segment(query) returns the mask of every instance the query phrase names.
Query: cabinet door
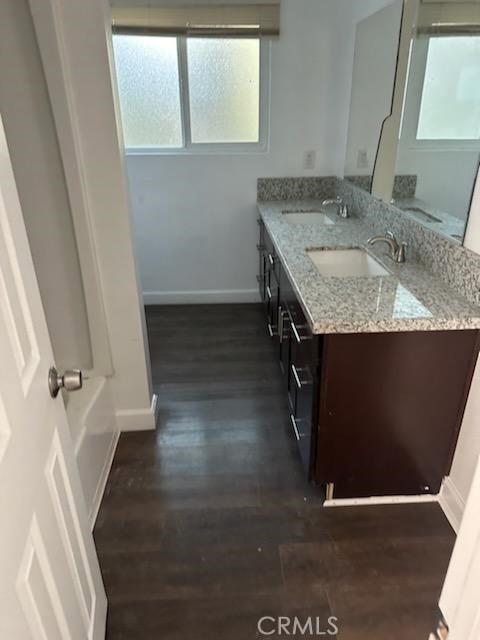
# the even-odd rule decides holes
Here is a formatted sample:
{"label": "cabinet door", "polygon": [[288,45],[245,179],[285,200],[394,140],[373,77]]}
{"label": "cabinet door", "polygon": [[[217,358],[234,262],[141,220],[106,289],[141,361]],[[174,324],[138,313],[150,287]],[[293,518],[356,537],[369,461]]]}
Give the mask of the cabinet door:
{"label": "cabinet door", "polygon": [[283,300],[279,307],[279,361],[280,367],[285,383],[285,387],[288,388],[290,364],[291,358],[291,333],[290,316]]}
{"label": "cabinet door", "polygon": [[267,255],[265,241],[265,228],[261,219],[258,219],[259,231],[259,241],[257,245],[259,263],[259,267],[257,279],[261,301],[266,305],[267,299],[266,295],[267,277],[268,270],[267,263]]}
{"label": "cabinet door", "polygon": [[267,326],[270,337],[274,338],[278,336],[279,314],[279,304],[280,290],[278,281],[275,273],[273,269],[269,267],[267,276],[266,293],[267,317]]}
{"label": "cabinet door", "polygon": [[290,364],[291,353],[291,324],[289,311],[289,307],[295,298],[291,285],[283,268],[280,264],[280,294],[279,317],[279,354],[280,368],[284,377],[286,388],[288,388]]}
{"label": "cabinet door", "polygon": [[257,278],[259,285],[260,296],[265,306],[265,310],[267,319],[267,329],[270,337],[274,338],[278,337],[280,290],[280,263],[276,255],[275,249],[262,220],[259,218],[259,243],[257,246],[259,254],[259,274]]}
{"label": "cabinet door", "polygon": [[479,334],[477,330],[328,335],[325,340],[325,355],[323,364],[318,433],[317,480],[335,484],[333,498],[342,498],[396,495],[436,494],[440,489],[443,478],[448,475],[479,349]]}
{"label": "cabinet door", "polygon": [[281,264],[278,258],[276,250],[272,240],[269,235],[267,230],[265,228],[264,237],[264,241],[268,266],[270,270],[274,273],[277,279],[278,283],[280,279],[280,274]]}

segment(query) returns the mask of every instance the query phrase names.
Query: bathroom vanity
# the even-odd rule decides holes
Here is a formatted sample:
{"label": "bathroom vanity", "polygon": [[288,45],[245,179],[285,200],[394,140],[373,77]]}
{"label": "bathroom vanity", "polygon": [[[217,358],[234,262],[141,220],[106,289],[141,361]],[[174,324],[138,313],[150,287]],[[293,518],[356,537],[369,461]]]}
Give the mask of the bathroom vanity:
{"label": "bathroom vanity", "polygon": [[413,260],[398,265],[388,257],[386,247],[366,245],[374,230],[359,218],[339,219],[334,211],[322,209],[321,201],[281,202],[259,202],[259,288],[265,311],[267,330],[276,348],[290,410],[292,429],[310,480],[324,488],[329,499],[390,495],[436,494],[450,468],[479,349],[480,311]]}

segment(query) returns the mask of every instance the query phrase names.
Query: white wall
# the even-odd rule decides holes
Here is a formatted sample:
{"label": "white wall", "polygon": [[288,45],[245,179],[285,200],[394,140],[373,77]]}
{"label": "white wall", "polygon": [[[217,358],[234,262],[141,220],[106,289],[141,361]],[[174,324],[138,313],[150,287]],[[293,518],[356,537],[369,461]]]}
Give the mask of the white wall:
{"label": "white wall", "polygon": [[[343,170],[350,97],[355,26],[359,15],[364,16],[365,7],[354,0],[282,0],[281,37],[271,45],[271,91],[270,146],[268,153],[247,154],[127,156],[127,165],[134,215],[136,246],[146,303],[249,301],[257,301],[256,274],[257,270],[256,186],[257,177],[341,174]],[[317,151],[317,162],[314,171],[303,170],[305,150]]]}
{"label": "white wall", "polygon": [[443,149],[423,150],[418,148],[406,148],[402,144],[399,148],[399,159],[396,172],[417,175],[417,183],[416,196],[441,211],[448,212],[466,222],[470,207],[473,187],[479,163],[479,150],[463,149],[447,150]]}
{"label": "white wall", "polygon": [[[353,79],[345,170],[345,175],[372,175],[383,122],[391,112],[403,4],[402,0],[396,0],[390,4],[359,22],[356,31],[355,51],[353,67]],[[368,165],[363,167],[358,167],[358,154],[360,150],[367,151]]]}

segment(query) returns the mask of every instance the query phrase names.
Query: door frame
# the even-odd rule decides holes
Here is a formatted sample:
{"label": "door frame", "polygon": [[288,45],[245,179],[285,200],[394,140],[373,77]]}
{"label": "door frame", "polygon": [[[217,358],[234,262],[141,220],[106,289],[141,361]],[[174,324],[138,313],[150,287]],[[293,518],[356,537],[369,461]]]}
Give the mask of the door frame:
{"label": "door frame", "polygon": [[92,337],[95,368],[88,377],[112,376],[112,393],[117,424],[122,431],[155,429],[156,423],[156,397],[153,393],[145,315],[140,285],[138,263],[135,251],[132,215],[126,172],[125,157],[115,78],[111,37],[111,15],[107,0],[28,0],[50,97],[68,188],[79,226],[85,233],[86,247],[79,242],[80,263],[85,258],[87,272],[82,275],[91,288],[87,301],[95,333]]}
{"label": "door frame", "polygon": [[61,7],[57,0],[28,0],[33,21],[49,94],[69,196],[84,290],[93,357],[93,368],[88,373],[90,377],[109,376],[113,374],[112,358],[104,304],[104,294],[98,260],[98,250],[96,245],[94,220],[86,168],[87,159],[83,151],[81,134],[68,58],[66,42],[63,36]]}

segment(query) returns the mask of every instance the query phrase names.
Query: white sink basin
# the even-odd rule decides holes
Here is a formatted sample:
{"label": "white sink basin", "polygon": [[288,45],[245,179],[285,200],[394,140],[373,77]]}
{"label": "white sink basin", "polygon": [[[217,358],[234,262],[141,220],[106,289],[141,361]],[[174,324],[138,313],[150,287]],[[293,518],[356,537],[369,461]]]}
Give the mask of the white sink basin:
{"label": "white sink basin", "polygon": [[341,277],[378,277],[391,275],[377,260],[376,260],[363,249],[343,249],[341,250],[308,250],[307,253],[321,274],[325,276]]}
{"label": "white sink basin", "polygon": [[284,220],[291,224],[302,224],[304,225],[315,224],[334,225],[334,223],[324,212],[311,210],[307,211],[294,211],[286,210],[282,212]]}

